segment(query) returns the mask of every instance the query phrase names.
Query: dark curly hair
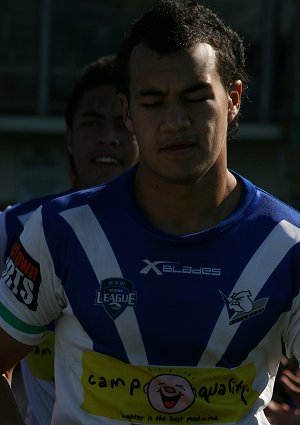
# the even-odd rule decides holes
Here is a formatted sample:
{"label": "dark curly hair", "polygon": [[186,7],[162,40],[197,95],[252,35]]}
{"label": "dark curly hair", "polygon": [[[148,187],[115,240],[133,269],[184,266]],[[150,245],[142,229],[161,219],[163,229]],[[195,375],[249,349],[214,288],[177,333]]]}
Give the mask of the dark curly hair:
{"label": "dark curly hair", "polygon": [[[245,89],[247,87],[248,79],[245,69],[245,49],[241,37],[229,27],[225,25],[218,15],[213,11],[200,4],[195,0],[159,0],[154,7],[133,23],[123,42],[118,53],[118,90],[126,95],[129,101],[129,62],[131,53],[135,46],[142,43],[146,45],[152,50],[160,55],[166,55],[188,49],[198,43],[206,43],[212,46],[216,52],[217,62],[217,69],[224,87],[227,91],[234,80],[241,80]],[[228,139],[238,130],[237,116],[228,126]]]}

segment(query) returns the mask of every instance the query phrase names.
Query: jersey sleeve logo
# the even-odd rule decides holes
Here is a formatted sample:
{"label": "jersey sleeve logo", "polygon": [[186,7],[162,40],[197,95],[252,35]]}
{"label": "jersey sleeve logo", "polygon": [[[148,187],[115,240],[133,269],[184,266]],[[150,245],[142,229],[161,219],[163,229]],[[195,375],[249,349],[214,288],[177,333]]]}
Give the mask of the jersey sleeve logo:
{"label": "jersey sleeve logo", "polygon": [[113,320],[117,318],[128,306],[136,306],[136,293],[133,289],[133,283],[125,279],[121,278],[110,278],[102,281],[101,284],[101,289],[96,291],[96,304],[103,305],[105,309],[108,314]]}
{"label": "jersey sleeve logo", "polygon": [[20,242],[16,242],[11,249],[10,254],[6,262],[6,270],[4,271],[2,276],[5,283],[14,295],[18,301],[27,306],[31,311],[36,311],[38,295],[41,279],[39,264],[26,252]]}

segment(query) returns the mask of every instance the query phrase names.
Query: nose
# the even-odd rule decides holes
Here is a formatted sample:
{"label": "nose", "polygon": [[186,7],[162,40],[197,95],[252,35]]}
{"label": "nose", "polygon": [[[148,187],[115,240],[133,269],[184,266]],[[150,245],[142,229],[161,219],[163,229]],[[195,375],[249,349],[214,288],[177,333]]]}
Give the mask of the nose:
{"label": "nose", "polygon": [[190,126],[191,124],[190,118],[183,105],[179,103],[175,102],[169,105],[162,122],[161,129],[165,131],[176,131],[181,130]]}
{"label": "nose", "polygon": [[113,146],[118,146],[120,143],[118,136],[114,128],[110,127],[105,127],[100,130],[98,135],[97,138],[97,143],[101,144],[105,144]]}
{"label": "nose", "polygon": [[170,386],[165,386],[165,388],[164,388],[166,392],[170,394],[174,394],[176,391],[174,387]]}

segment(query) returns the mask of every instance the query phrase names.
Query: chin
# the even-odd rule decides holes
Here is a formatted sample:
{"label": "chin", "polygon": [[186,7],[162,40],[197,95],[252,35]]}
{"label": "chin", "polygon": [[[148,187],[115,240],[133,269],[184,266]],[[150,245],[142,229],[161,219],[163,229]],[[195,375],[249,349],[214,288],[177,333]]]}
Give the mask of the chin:
{"label": "chin", "polygon": [[94,185],[98,185],[106,183],[112,180],[121,174],[119,173],[121,172],[110,172],[112,173],[106,172],[108,173],[102,173],[101,176],[97,177],[95,180],[95,181]]}
{"label": "chin", "polygon": [[186,173],[188,174],[168,175],[163,176],[164,180],[170,183],[182,185],[185,185],[190,184],[195,182],[199,179],[199,175],[195,173]]}

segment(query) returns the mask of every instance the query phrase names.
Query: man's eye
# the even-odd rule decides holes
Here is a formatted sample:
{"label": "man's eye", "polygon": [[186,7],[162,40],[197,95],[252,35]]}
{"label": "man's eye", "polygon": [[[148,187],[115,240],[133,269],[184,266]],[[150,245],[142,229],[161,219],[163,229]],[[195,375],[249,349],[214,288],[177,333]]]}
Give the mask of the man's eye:
{"label": "man's eye", "polygon": [[82,126],[85,127],[91,128],[96,127],[97,127],[101,124],[97,121],[93,120],[88,120],[90,121],[86,121],[82,123]]}
{"label": "man's eye", "polygon": [[200,103],[208,99],[206,98],[208,97],[198,97],[196,98],[190,98],[186,99],[187,102],[196,103]]}
{"label": "man's eye", "polygon": [[143,102],[142,105],[145,108],[154,108],[162,105],[162,102]]}

